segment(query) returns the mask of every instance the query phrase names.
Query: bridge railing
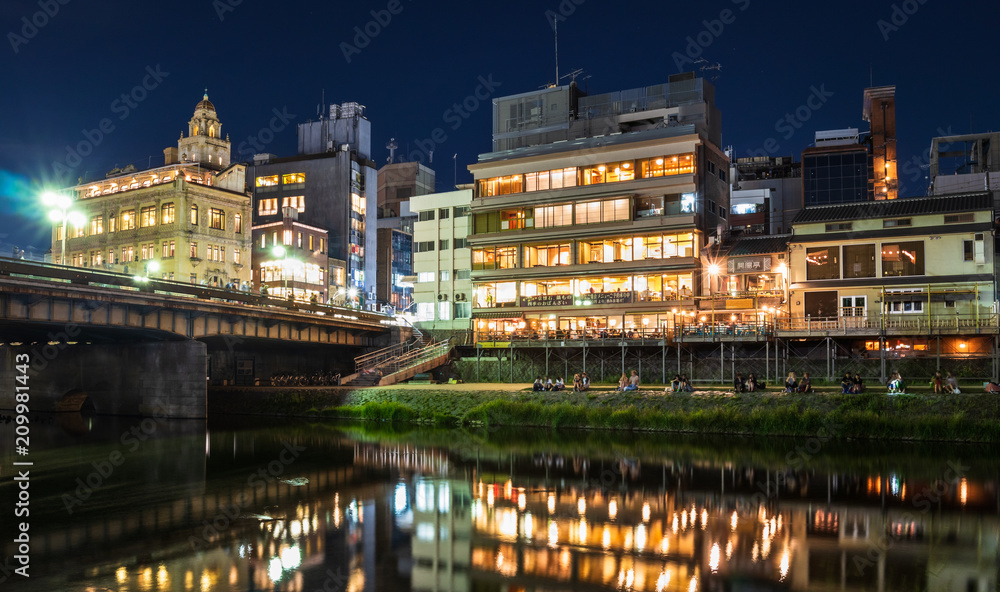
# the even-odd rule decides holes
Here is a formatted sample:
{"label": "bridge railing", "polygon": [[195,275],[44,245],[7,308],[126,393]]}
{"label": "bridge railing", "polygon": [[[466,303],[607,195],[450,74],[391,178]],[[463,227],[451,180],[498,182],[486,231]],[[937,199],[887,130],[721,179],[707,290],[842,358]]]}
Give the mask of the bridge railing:
{"label": "bridge railing", "polygon": [[59,265],[22,260],[0,258],[0,275],[59,284],[75,284],[133,292],[143,292],[252,306],[281,308],[297,312],[308,312],[353,320],[372,322],[384,322],[388,317],[384,314],[342,307],[269,297],[244,290],[229,290],[222,288],[122,273],[107,270]]}
{"label": "bridge railing", "polygon": [[451,345],[450,340],[436,342],[418,349],[414,349],[399,357],[391,359],[385,362],[377,368],[383,376],[388,376],[400,371],[440,357],[448,353],[451,349]]}

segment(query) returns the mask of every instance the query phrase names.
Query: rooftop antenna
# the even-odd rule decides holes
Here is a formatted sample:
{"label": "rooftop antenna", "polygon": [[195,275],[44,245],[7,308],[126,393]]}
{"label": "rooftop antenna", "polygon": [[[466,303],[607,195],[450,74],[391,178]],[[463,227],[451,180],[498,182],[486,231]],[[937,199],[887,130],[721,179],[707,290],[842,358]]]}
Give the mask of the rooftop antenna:
{"label": "rooftop antenna", "polygon": [[721,63],[715,63],[713,64],[704,58],[700,58],[692,63],[697,64],[701,65],[699,69],[703,72],[707,70],[713,70],[716,72],[712,75],[711,80],[713,83],[718,79],[721,68]]}
{"label": "rooftop antenna", "polygon": [[454,168],[454,187],[457,188],[457,154],[456,152],[453,156]]}
{"label": "rooftop antenna", "polygon": [[389,142],[386,144],[386,148],[389,149],[390,153],[388,161],[390,164],[394,162],[394,158],[395,150],[399,147],[397,142],[392,137]]}
{"label": "rooftop antenna", "polygon": [[[581,68],[578,68],[565,75],[562,76],[562,78],[571,78],[571,82],[576,82],[577,77],[582,75],[585,71]],[[590,74],[583,77],[583,80],[586,80],[590,78]],[[557,86],[558,84],[558,78],[557,80]]]}
{"label": "rooftop antenna", "polygon": [[323,113],[325,109],[325,87],[321,93],[321,104],[317,108],[317,113],[318,119],[322,120],[324,118]]}
{"label": "rooftop antenna", "polygon": [[558,19],[553,18],[553,23],[555,42],[555,76],[556,86],[558,86],[559,78],[560,80],[559,73],[558,50]]}

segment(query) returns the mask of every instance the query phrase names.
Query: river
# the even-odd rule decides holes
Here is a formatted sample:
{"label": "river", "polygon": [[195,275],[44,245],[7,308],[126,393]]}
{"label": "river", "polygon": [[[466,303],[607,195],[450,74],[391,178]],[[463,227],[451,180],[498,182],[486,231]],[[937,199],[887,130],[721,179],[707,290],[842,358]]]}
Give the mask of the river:
{"label": "river", "polygon": [[978,592],[997,589],[1000,504],[1000,464],[995,449],[952,445],[829,441],[824,437],[761,440],[599,432],[441,430],[409,427],[231,418],[206,422],[68,415],[33,417],[28,455],[14,455],[15,425],[0,416],[0,510],[3,539],[1,590],[97,592],[192,591],[511,591],[616,590],[646,591],[833,590]]}

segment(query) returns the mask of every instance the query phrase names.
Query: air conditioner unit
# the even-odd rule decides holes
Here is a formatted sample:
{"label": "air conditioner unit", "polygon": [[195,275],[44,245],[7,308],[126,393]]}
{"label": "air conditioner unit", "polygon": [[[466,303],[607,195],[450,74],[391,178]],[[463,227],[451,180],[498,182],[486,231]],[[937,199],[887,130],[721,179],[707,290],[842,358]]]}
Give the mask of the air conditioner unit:
{"label": "air conditioner unit", "polygon": [[455,300],[458,301],[465,301],[466,297],[467,296],[463,293],[459,293],[455,294]]}
{"label": "air conditioner unit", "polygon": [[437,297],[438,301],[446,301],[448,300],[448,296],[445,294],[438,294]]}

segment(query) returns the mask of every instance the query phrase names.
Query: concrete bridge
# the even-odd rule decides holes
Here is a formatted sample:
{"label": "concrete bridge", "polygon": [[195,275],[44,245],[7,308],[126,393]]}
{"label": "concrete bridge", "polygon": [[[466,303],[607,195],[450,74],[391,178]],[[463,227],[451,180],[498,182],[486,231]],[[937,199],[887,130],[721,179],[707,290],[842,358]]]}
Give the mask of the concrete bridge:
{"label": "concrete bridge", "polygon": [[[252,384],[277,372],[311,373],[322,372],[350,374],[353,370],[353,358],[367,349],[385,346],[408,335],[408,329],[398,327],[392,318],[371,312],[279,300],[248,293],[108,272],[0,259],[0,351],[4,363],[0,375],[5,384],[15,384],[17,355],[28,354],[30,361],[29,379],[32,411],[79,409],[82,404],[92,405],[97,412],[176,417],[205,417],[207,383]],[[14,408],[14,389],[2,389],[0,408]]]}

